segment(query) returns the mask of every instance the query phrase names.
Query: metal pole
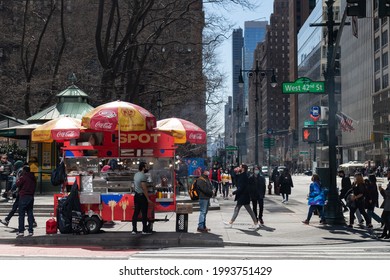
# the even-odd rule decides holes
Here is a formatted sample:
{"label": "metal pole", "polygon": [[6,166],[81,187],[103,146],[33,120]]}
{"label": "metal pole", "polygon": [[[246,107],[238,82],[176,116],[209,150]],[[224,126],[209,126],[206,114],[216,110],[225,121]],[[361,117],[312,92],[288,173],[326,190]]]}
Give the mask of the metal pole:
{"label": "metal pole", "polygon": [[256,77],[255,86],[255,165],[259,165],[259,138],[258,140],[259,134],[259,126],[258,107],[258,76],[259,72],[258,59],[256,62],[255,79]]}
{"label": "metal pole", "polygon": [[342,208],[338,196],[336,176],[337,171],[336,146],[336,119],[337,105],[335,101],[335,94],[334,92],[335,88],[334,69],[331,64],[333,58],[334,44],[334,33],[333,29],[335,25],[333,14],[333,7],[334,1],[331,0],[326,1],[327,7],[327,27],[328,35],[327,37],[328,41],[327,60],[326,81],[329,106],[329,117],[328,121],[329,133],[329,170],[330,182],[328,198],[328,202],[325,208],[325,218],[327,223],[332,224],[344,224],[345,222],[342,212]]}

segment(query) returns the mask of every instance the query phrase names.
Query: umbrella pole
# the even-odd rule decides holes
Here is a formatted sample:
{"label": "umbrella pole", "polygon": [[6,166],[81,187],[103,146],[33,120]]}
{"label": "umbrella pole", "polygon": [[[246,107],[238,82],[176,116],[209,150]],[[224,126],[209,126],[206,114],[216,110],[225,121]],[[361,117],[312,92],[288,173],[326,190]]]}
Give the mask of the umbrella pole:
{"label": "umbrella pole", "polygon": [[118,158],[122,157],[121,156],[120,145],[120,123],[118,126]]}

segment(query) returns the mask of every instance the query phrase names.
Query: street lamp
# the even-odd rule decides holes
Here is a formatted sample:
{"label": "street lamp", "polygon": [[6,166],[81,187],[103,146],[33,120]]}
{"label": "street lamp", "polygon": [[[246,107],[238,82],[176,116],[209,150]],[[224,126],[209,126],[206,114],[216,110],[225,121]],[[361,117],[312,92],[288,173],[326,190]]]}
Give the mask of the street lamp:
{"label": "street lamp", "polygon": [[259,163],[259,138],[258,140],[259,132],[259,128],[258,105],[258,87],[259,83],[258,79],[259,75],[262,77],[267,76],[268,73],[272,73],[271,78],[270,84],[273,88],[277,86],[277,82],[275,74],[275,69],[260,69],[259,66],[258,60],[256,60],[256,68],[251,70],[240,69],[240,73],[238,81],[239,87],[243,88],[244,82],[244,78],[243,80],[242,72],[244,72],[248,73],[248,76],[251,77],[255,74],[255,164],[258,165]]}
{"label": "street lamp", "polygon": [[[240,127],[241,125],[240,120],[240,116],[244,111],[242,108],[241,109],[238,102],[237,105],[233,110],[234,113],[237,118],[237,129],[235,135],[235,143],[234,143],[237,147],[237,157],[236,161],[238,165],[241,160],[240,159],[240,147],[238,139],[240,134]],[[245,116],[248,116],[248,112],[247,108],[245,108]],[[231,109],[232,108],[229,108],[229,112],[228,115],[230,116],[232,114]]]}
{"label": "street lamp", "polygon": [[158,111],[158,118],[160,121],[161,117],[161,112],[163,104],[161,97],[161,93],[162,92],[158,91],[158,98],[156,103]]}

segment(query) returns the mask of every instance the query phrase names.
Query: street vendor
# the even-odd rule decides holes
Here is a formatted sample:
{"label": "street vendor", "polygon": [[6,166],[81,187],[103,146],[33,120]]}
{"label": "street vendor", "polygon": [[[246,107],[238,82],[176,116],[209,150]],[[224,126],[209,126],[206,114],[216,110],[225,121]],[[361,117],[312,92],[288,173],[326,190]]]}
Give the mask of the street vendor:
{"label": "street vendor", "polygon": [[139,213],[141,212],[142,218],[142,226],[143,224],[142,234],[152,234],[147,225],[147,219],[148,205],[154,203],[150,199],[148,195],[147,176],[144,174],[148,172],[147,164],[144,162],[140,162],[138,169],[139,170],[134,176],[135,193],[134,198],[134,211],[132,219],[132,234],[137,234],[137,221]]}

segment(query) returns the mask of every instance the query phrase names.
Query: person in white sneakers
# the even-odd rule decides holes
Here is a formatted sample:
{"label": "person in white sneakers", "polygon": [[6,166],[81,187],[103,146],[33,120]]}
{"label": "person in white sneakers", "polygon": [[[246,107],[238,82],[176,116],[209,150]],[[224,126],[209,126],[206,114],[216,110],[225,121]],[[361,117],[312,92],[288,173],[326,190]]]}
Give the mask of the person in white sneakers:
{"label": "person in white sneakers", "polygon": [[224,223],[230,228],[235,221],[237,217],[242,206],[244,206],[247,211],[251,217],[253,222],[251,229],[258,229],[257,219],[255,214],[250,206],[250,196],[248,184],[248,176],[247,172],[249,167],[243,163],[240,168],[240,173],[237,180],[237,189],[233,193],[235,196],[235,201],[237,201],[236,205],[234,209],[233,215],[230,221]]}

